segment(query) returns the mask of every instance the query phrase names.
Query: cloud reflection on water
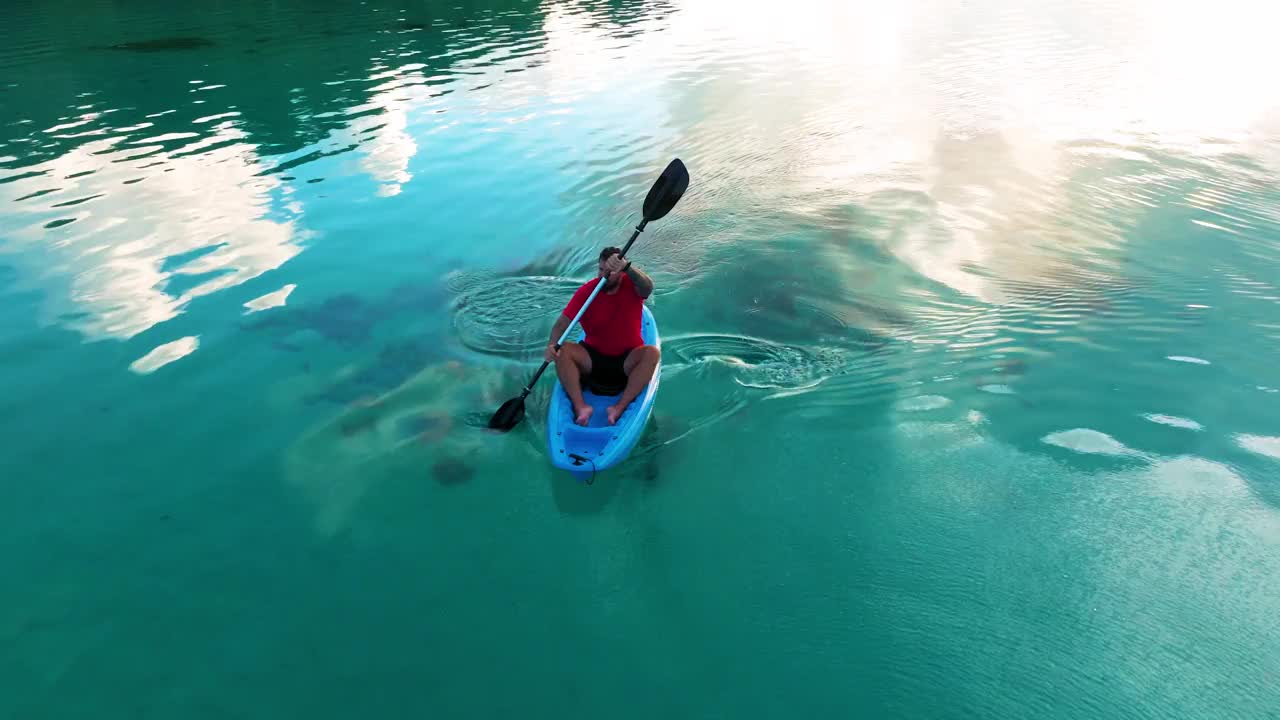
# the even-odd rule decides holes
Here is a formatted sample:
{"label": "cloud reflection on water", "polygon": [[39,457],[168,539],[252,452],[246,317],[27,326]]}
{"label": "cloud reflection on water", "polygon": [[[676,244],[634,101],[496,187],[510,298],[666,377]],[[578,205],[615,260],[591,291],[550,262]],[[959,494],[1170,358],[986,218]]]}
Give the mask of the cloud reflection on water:
{"label": "cloud reflection on water", "polygon": [[[153,138],[131,139],[129,133],[107,133],[29,169],[42,174],[38,179],[0,185],[0,202],[8,209],[3,250],[28,284],[38,285],[45,293],[41,322],[69,326],[90,340],[130,338],[178,315],[191,300],[233,287],[280,266],[301,251],[295,217],[274,209],[275,198],[289,193],[279,178],[261,174],[266,166],[254,153],[253,145],[233,119],[224,119],[208,129],[209,134],[189,145],[173,147]],[[49,192],[31,198],[36,183]],[[49,230],[50,221],[75,220]]]}

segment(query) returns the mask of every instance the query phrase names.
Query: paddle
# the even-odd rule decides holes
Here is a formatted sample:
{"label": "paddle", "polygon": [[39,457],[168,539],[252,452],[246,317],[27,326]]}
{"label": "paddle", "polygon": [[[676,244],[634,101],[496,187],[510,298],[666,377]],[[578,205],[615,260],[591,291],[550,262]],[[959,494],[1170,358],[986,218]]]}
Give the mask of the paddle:
{"label": "paddle", "polygon": [[[677,158],[671,161],[649,190],[642,208],[643,218],[622,250],[620,256],[625,257],[630,247],[649,222],[662,218],[675,206],[687,188],[689,180],[688,172],[681,160]],[[507,400],[490,419],[488,428],[505,432],[515,427],[524,418],[524,401],[550,362],[545,360],[518,397]],[[601,277],[590,295],[557,342],[554,349],[559,350],[578,321],[603,287],[608,277]]]}

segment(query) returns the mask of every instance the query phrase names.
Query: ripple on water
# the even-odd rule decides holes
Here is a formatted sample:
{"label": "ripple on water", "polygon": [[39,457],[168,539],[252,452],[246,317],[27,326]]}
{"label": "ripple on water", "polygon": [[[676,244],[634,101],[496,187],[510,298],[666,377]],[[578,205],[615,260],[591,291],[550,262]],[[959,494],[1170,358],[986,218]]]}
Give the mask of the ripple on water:
{"label": "ripple on water", "polygon": [[720,363],[732,369],[735,382],[744,387],[779,390],[793,390],[812,387],[838,372],[846,362],[845,351],[835,348],[811,348],[787,345],[760,338],[725,334],[689,334],[664,339],[664,361],[676,364]]}
{"label": "ripple on water", "polygon": [[506,356],[524,356],[544,346],[548,340],[547,333],[580,282],[556,277],[495,277],[471,273],[454,273],[449,280],[449,286],[455,297],[453,308],[453,325],[460,341],[467,348],[482,353]]}

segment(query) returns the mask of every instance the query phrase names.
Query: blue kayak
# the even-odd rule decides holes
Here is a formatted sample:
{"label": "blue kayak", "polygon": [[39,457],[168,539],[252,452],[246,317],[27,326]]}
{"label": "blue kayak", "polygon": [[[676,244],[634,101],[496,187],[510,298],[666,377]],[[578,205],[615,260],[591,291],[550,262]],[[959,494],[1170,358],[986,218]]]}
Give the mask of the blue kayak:
{"label": "blue kayak", "polygon": [[[626,459],[641,436],[651,415],[660,379],[662,363],[660,359],[651,381],[629,405],[616,425],[609,426],[605,409],[617,402],[617,396],[596,395],[584,386],[583,398],[595,409],[588,427],[575,424],[572,404],[557,377],[548,408],[547,438],[550,457],[554,466],[570,472],[578,479],[591,480],[596,472],[611,468]],[[641,332],[644,343],[661,348],[661,343],[655,320],[647,305],[643,307]],[[581,340],[583,331],[577,327],[572,340]]]}

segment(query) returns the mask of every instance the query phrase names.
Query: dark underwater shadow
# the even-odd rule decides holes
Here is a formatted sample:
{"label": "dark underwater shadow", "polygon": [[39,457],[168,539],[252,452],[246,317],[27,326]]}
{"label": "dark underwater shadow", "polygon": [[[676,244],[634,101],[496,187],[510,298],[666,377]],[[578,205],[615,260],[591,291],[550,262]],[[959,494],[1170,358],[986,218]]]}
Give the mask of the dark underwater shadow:
{"label": "dark underwater shadow", "polygon": [[601,472],[589,483],[578,479],[569,474],[547,464],[550,487],[554,503],[561,514],[579,516],[600,514],[618,495],[627,472],[620,467]]}

